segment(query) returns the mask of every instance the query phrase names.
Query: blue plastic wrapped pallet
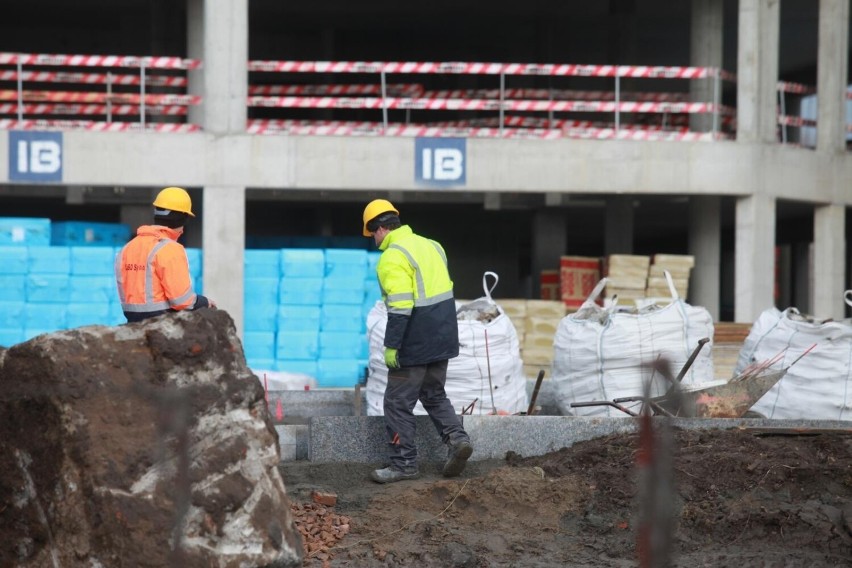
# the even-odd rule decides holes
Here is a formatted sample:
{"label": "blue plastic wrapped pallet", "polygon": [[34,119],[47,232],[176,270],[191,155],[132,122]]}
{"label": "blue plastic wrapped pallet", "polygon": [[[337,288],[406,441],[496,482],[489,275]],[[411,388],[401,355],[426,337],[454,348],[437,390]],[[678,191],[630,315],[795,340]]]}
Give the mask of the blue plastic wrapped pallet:
{"label": "blue plastic wrapped pallet", "polygon": [[[185,250],[187,257],[191,278],[192,276],[193,281],[197,281],[201,279],[203,272],[203,256],[201,248],[194,248],[186,247]],[[197,288],[195,292],[199,292]]]}
{"label": "blue plastic wrapped pallet", "polygon": [[22,301],[0,301],[0,329],[21,329],[23,325],[24,312],[26,303]]}
{"label": "blue plastic wrapped pallet", "polygon": [[353,387],[359,382],[364,372],[366,365],[366,361],[355,359],[320,359],[317,364],[317,378],[320,387],[329,388],[334,388]]}
{"label": "blue plastic wrapped pallet", "polygon": [[24,274],[4,274],[0,273],[0,301],[22,302],[26,301],[26,288],[27,276]]}
{"label": "blue plastic wrapped pallet", "polygon": [[72,275],[91,275],[114,276],[115,272],[115,259],[117,251],[116,247],[104,246],[70,246],[70,271]]}
{"label": "blue plastic wrapped pallet", "polygon": [[244,276],[246,279],[253,278],[273,278],[278,279],[281,273],[280,264],[280,252],[277,250],[266,250],[246,249],[244,255]]}
{"label": "blue plastic wrapped pallet", "polygon": [[0,245],[0,274],[5,274],[26,275],[28,271],[28,247],[9,245]]}
{"label": "blue plastic wrapped pallet", "polygon": [[244,332],[244,350],[246,359],[266,359],[264,360],[274,359],[275,351],[275,332],[251,331]]}
{"label": "blue plastic wrapped pallet", "polygon": [[319,353],[319,332],[297,331],[279,331],[277,334],[276,351],[276,358],[280,360],[317,360]]}
{"label": "blue plastic wrapped pallet", "polygon": [[318,365],[316,360],[282,360],[280,359],[276,361],[275,370],[285,372],[305,374],[315,378],[317,375]]}
{"label": "blue plastic wrapped pallet", "polygon": [[60,274],[69,275],[71,271],[71,261],[70,248],[62,246],[33,246],[28,248],[28,274]]}
{"label": "blue plastic wrapped pallet", "polygon": [[9,217],[0,217],[0,245],[31,246],[47,246],[50,244],[51,226],[51,219],[43,218]]}
{"label": "blue plastic wrapped pallet", "polygon": [[277,331],[303,331],[318,332],[320,328],[321,310],[319,305],[312,306],[302,305],[280,305],[278,309],[277,326]]}
{"label": "blue plastic wrapped pallet", "polygon": [[325,252],[325,277],[329,279],[336,278],[347,278],[353,280],[365,280],[368,269],[368,254],[366,250],[346,249],[327,249]]}
{"label": "blue plastic wrapped pallet", "polygon": [[323,249],[281,249],[280,253],[281,271],[281,275],[285,278],[323,278],[325,274],[325,254]]}
{"label": "blue plastic wrapped pallet", "polygon": [[279,287],[279,304],[286,305],[315,305],[319,306],[322,302],[323,278],[317,278],[285,277],[281,279]]}
{"label": "blue plastic wrapped pallet", "polygon": [[91,325],[105,325],[109,318],[110,304],[101,302],[81,302],[67,304],[66,321],[67,328],[73,328]]}
{"label": "blue plastic wrapped pallet", "polygon": [[277,302],[271,303],[261,303],[250,299],[246,299],[244,310],[244,329],[247,331],[261,331],[276,332],[276,325],[278,306]]}
{"label": "blue plastic wrapped pallet", "polygon": [[68,302],[70,289],[70,277],[68,274],[32,273],[27,276],[26,291],[26,298],[27,302],[32,302],[52,304],[64,304]]}
{"label": "blue plastic wrapped pallet", "polygon": [[8,329],[0,328],[0,347],[5,347],[7,348],[22,342],[26,339],[22,328],[16,328]]}
{"label": "blue plastic wrapped pallet", "polygon": [[68,281],[68,295],[67,299],[71,302],[85,303],[90,302],[98,302],[108,306],[114,298],[118,297],[116,282],[114,276],[100,275],[71,275]]}
{"label": "blue plastic wrapped pallet", "polygon": [[319,356],[321,360],[330,359],[352,359],[365,358],[370,354],[364,352],[364,343],[366,338],[366,334],[356,332],[334,331],[321,331],[319,334]]}
{"label": "blue plastic wrapped pallet", "polygon": [[103,246],[107,247],[122,246],[130,240],[132,233],[129,225],[121,223],[112,223],[81,221],[64,221],[52,223],[51,227],[50,244],[56,246]]}
{"label": "blue plastic wrapped pallet", "polygon": [[25,305],[24,312],[24,328],[29,338],[35,334],[27,330],[35,330],[39,333],[56,331],[67,327],[67,304],[63,303],[51,303],[29,302]]}
{"label": "blue plastic wrapped pallet", "polygon": [[260,304],[264,305],[269,304],[277,306],[279,302],[279,290],[280,282],[279,278],[255,278],[253,277],[244,279],[244,301],[246,306],[253,304]]}

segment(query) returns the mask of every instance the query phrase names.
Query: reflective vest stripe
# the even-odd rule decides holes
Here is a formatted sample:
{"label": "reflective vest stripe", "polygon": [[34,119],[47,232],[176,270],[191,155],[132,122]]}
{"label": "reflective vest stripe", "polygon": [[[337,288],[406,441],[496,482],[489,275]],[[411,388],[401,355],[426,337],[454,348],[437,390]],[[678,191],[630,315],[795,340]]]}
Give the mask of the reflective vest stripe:
{"label": "reflective vest stripe", "polygon": [[191,289],[181,296],[177,298],[169,299],[168,302],[171,306],[174,306],[182,304],[192,299],[195,295],[194,291]]}
{"label": "reflective vest stripe", "polygon": [[115,259],[115,269],[114,271],[116,275],[117,285],[118,292],[120,303],[122,307],[125,305],[126,299],[124,287],[124,272],[122,268],[122,261],[124,249],[123,247],[116,256]]}
{"label": "reflective vest stripe", "polygon": [[387,295],[387,301],[390,302],[403,301],[410,300],[414,300],[414,294],[411,292],[405,292],[407,293],[402,293]]}

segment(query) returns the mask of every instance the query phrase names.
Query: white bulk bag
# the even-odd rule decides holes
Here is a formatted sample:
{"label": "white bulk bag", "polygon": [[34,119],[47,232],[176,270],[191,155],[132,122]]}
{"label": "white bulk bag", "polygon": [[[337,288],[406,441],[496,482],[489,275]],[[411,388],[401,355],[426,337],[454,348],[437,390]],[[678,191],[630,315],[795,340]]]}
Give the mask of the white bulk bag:
{"label": "white bulk bag", "polygon": [[[797,309],[792,307],[782,311],[772,308],[764,311],[753,325],[740,351],[735,371],[736,376],[752,365],[759,365],[777,357],[777,362],[769,366],[770,371],[788,368],[786,374],[750,409],[768,418],[789,419],[852,420],[852,324],[849,320],[820,322],[799,313]],[[804,353],[814,345],[813,350],[797,360]]]}
{"label": "white bulk bag", "polygon": [[[458,414],[473,403],[473,414],[507,413],[512,414],[527,410],[526,378],[523,373],[517,333],[510,319],[492,299],[491,292],[499,279],[494,272],[486,272],[483,277],[484,296],[467,304],[457,304],[460,351],[459,356],[449,361],[445,389],[448,397]],[[369,344],[369,373],[366,388],[367,414],[371,416],[383,415],[383,400],[388,370],[384,361],[384,338],[387,320],[386,305],[379,300],[368,314],[367,325]],[[489,312],[495,315],[490,321],[478,321],[476,315]],[[425,411],[419,401],[413,412],[418,415],[426,415]],[[494,283],[489,289],[486,279],[489,275],[494,278]]]}
{"label": "white bulk bag", "polygon": [[[635,312],[618,311],[617,296],[605,310],[594,303],[608,280],[602,279],[576,313],[568,315],[561,320],[554,339],[554,356],[552,376],[557,404],[562,414],[578,416],[627,416],[611,406],[570,407],[571,402],[611,401],[616,398],[635,396],[660,396],[670,388],[668,380],[650,367],[659,358],[668,359],[672,375],[677,376],[703,337],[712,340],[702,348],[681,382],[685,385],[697,385],[714,382],[712,355],[713,321],[706,308],[692,306],[679,298],[670,276],[666,273],[673,301],[663,307],[652,305]],[[636,411],[640,405],[633,403],[624,405]]]}

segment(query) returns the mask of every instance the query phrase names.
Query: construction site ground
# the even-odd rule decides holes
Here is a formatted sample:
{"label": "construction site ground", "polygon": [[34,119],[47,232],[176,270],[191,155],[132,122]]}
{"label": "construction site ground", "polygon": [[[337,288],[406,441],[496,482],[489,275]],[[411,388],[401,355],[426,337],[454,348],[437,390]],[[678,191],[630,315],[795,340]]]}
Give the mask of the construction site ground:
{"label": "construction site ground", "polygon": [[[443,479],[437,463],[421,464],[421,478],[382,486],[369,480],[369,471],[380,464],[285,462],[281,468],[306,545],[305,566],[491,567],[504,566],[544,567],[561,566],[613,567],[638,565],[637,532],[648,509],[639,506],[649,494],[637,475],[638,434],[619,434],[582,442],[543,456],[508,455],[505,460],[471,461],[461,478]],[[852,566],[852,435],[845,431],[764,434],[739,428],[728,430],[674,430],[659,456],[672,455],[672,485],[662,484],[659,503],[671,505],[673,525],[668,542],[673,567]],[[317,493],[337,494],[333,508],[317,504],[313,497]],[[650,519],[656,528],[665,528],[666,515],[658,513]]]}

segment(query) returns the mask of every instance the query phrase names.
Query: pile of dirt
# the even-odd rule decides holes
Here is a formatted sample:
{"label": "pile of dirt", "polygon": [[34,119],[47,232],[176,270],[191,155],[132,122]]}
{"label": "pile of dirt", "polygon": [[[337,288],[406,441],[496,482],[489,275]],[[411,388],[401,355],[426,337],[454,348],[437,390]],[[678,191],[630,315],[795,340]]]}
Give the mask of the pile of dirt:
{"label": "pile of dirt", "polygon": [[[472,462],[461,479],[441,479],[438,468],[428,465],[421,479],[384,486],[373,484],[367,476],[371,467],[355,464],[288,464],[281,467],[291,498],[298,501],[316,487],[338,492],[337,513],[349,517],[351,533],[337,543],[317,566],[455,566],[476,567],[509,566],[539,567],[564,565],[598,567],[637,565],[637,532],[642,516],[643,494],[637,473],[638,435],[624,434],[588,441],[539,457],[508,456],[506,461]],[[769,435],[741,430],[671,431],[670,452],[673,484],[658,489],[660,497],[672,510],[671,564],[678,566],[847,566],[852,564],[852,436],[845,432],[809,435]]]}

